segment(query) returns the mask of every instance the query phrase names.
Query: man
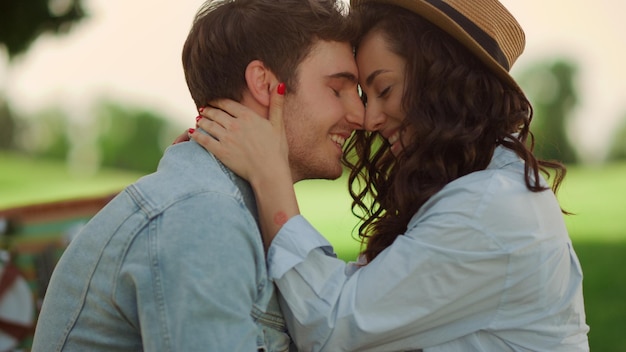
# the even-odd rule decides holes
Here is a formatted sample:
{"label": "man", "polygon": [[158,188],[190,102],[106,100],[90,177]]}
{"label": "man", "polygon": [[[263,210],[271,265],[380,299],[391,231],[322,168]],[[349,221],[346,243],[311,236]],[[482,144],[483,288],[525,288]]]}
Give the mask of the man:
{"label": "man", "polygon": [[[238,177],[195,142],[175,144],[166,151],[156,172],[143,178],[123,191],[92,219],[69,246],[56,267],[44,301],[35,335],[33,351],[287,351],[290,343],[277,302],[274,286],[267,276],[263,245],[258,227],[255,201],[249,184]],[[235,99],[262,116],[268,116],[269,98],[282,81],[287,84],[285,125],[289,135],[290,165],[296,178],[337,178],[341,173],[341,145],[348,135],[362,124],[363,110],[357,91],[357,70],[349,43],[353,34],[334,0],[231,0],[206,3],[196,17],[183,50],[183,63],[190,92],[199,109],[218,97]]]}

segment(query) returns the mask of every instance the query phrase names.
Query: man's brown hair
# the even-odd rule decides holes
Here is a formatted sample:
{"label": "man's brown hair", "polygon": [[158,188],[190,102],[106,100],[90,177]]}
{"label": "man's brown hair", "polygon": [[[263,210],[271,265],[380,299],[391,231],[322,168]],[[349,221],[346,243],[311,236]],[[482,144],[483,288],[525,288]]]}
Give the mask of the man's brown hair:
{"label": "man's brown hair", "polygon": [[244,73],[247,66],[252,60],[260,60],[275,74],[280,81],[285,82],[290,92],[296,91],[298,76],[297,69],[302,60],[306,57],[317,40],[349,42],[354,38],[353,26],[346,20],[340,0],[210,0],[205,3],[197,14],[183,49],[182,58],[185,75],[190,92],[197,107],[206,106],[208,102],[217,98],[228,98],[240,101],[246,85]]}

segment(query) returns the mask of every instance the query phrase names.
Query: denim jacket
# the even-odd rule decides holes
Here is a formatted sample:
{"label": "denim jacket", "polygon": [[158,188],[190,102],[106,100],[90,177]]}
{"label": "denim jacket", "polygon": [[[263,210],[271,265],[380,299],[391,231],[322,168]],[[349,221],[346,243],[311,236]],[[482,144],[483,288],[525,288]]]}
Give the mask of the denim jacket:
{"label": "denim jacket", "polygon": [[277,301],[275,288],[268,278],[262,241],[257,224],[255,201],[249,184],[236,176],[196,143],[192,141],[169,147],[155,173],[144,177],[124,190],[94,217],[71,242],[56,267],[43,303],[33,343],[33,352],[47,351],[288,351],[290,342]]}

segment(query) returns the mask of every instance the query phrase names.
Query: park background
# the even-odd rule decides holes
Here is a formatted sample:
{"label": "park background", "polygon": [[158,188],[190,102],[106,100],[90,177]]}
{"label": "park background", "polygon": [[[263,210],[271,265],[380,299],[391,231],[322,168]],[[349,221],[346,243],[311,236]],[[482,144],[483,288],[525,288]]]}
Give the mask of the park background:
{"label": "park background", "polygon": [[[162,152],[178,134],[194,123],[195,109],[185,85],[180,57],[181,49],[194,15],[203,1],[35,0],[30,1],[6,0],[0,6],[0,210],[22,205],[105,194],[116,191],[154,169]],[[626,264],[626,71],[626,22],[622,20],[626,5],[618,0],[600,0],[591,3],[580,0],[502,0],[525,28],[527,39],[526,51],[511,70],[536,106],[533,132],[548,143],[537,146],[541,155],[566,162],[570,170],[559,196],[564,208],[576,214],[565,218],[585,273],[584,287],[592,351],[626,351],[626,276],[620,268]],[[341,259],[350,260],[358,253],[359,244],[354,238],[355,219],[351,214],[346,182],[343,178],[336,181],[305,181],[296,185],[302,211],[336,247]]]}

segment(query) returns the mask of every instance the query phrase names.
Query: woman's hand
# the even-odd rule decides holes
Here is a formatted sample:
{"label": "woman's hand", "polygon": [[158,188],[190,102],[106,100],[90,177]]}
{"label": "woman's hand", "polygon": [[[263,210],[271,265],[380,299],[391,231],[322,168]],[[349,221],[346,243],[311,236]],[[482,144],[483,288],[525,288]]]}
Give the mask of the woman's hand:
{"label": "woman's hand", "polygon": [[278,170],[285,171],[289,169],[288,158],[288,148],[283,121],[283,106],[284,96],[275,91],[271,96],[269,111],[269,119],[264,119],[246,107],[234,101],[225,99],[213,102],[209,106],[202,109],[200,113],[204,118],[198,121],[198,126],[210,135],[204,134],[197,131],[192,133],[191,137],[213,154],[228,167],[240,176],[244,178],[254,185],[259,178],[270,177]]}
{"label": "woman's hand", "polygon": [[246,107],[231,100],[219,100],[200,112],[207,119],[200,119],[198,126],[211,135],[195,131],[190,136],[219,159],[233,171],[250,182],[255,193],[265,247],[268,249],[274,237],[285,222],[292,217],[300,214],[293,187],[293,181],[288,161],[288,148],[283,121],[284,84],[280,84],[276,92],[272,93],[270,101],[269,120],[258,116]]}

